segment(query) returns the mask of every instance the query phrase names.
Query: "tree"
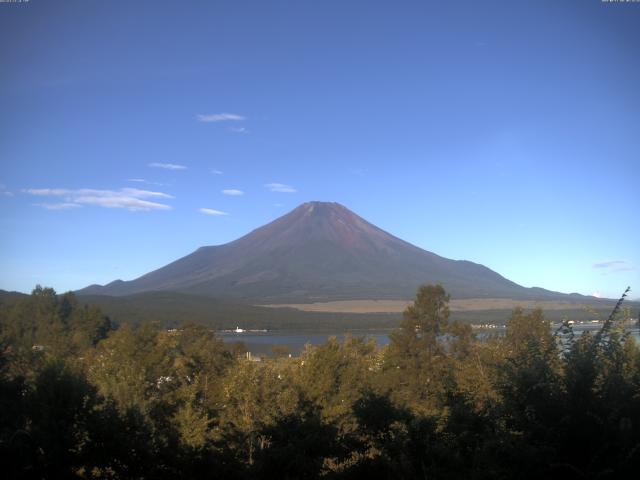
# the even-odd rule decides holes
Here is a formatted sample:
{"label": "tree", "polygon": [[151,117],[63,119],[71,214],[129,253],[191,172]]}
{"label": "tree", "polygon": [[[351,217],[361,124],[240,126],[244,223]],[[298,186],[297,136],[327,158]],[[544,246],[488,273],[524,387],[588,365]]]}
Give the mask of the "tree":
{"label": "tree", "polygon": [[541,309],[535,309],[529,313],[518,307],[514,310],[508,323],[503,343],[504,360],[498,367],[497,386],[502,398],[499,414],[506,429],[505,435],[512,450],[505,455],[512,455],[513,474],[525,478],[533,478],[544,475],[554,456],[554,452],[558,446],[559,437],[553,434],[562,420],[562,369],[560,352],[550,326]]}
{"label": "tree", "polygon": [[213,413],[221,406],[223,394],[222,389],[223,377],[234,363],[233,357],[225,348],[223,341],[219,338],[208,328],[202,325],[186,324],[176,331],[167,335],[175,341],[175,350],[171,353],[175,356],[170,375],[174,377],[173,382],[178,384],[180,388],[187,388],[189,392],[186,397],[194,396],[193,400]]}
{"label": "tree", "polygon": [[[565,365],[564,386],[565,392],[565,417],[563,421],[565,428],[559,432],[562,436],[562,447],[558,454],[561,461],[570,465],[585,476],[597,476],[610,471],[617,478],[633,477],[640,463],[640,371],[640,349],[632,336],[625,332],[620,317],[620,306],[626,295],[626,291],[601,329],[594,335],[585,333],[570,342],[564,357]],[[583,463],[575,460],[580,458],[589,459]]]}
{"label": "tree", "polygon": [[323,465],[326,459],[334,456],[338,450],[336,443],[338,437],[336,429],[332,426],[322,422],[319,411],[307,402],[303,402],[294,413],[277,418],[274,424],[265,426],[260,432],[260,436],[266,439],[264,447],[256,452],[254,465],[251,471],[259,478],[300,479],[311,479],[320,477],[323,472]]}
{"label": "tree", "polygon": [[342,432],[353,428],[355,421],[351,414],[351,406],[360,396],[361,392],[369,387],[369,381],[377,359],[375,342],[348,335],[343,342],[339,342],[336,337],[331,337],[325,344],[313,347],[304,352],[298,375],[301,389],[309,400],[319,408],[325,421],[336,423]]}
{"label": "tree", "polygon": [[267,438],[260,433],[263,428],[276,424],[277,419],[293,414],[297,411],[300,400],[300,392],[295,388],[289,374],[271,363],[240,360],[225,378],[223,386],[224,397],[224,407],[220,412],[220,425],[224,438],[237,452],[241,460],[252,466],[256,450],[265,447]]}
{"label": "tree", "polygon": [[448,306],[449,296],[441,285],[424,285],[419,288],[415,302],[404,310],[400,329],[390,335],[391,341],[385,357],[384,367],[387,374],[388,388],[392,393],[393,398],[424,413],[435,410],[443,398],[450,372],[446,346],[438,339],[448,332],[450,311]]}
{"label": "tree", "polygon": [[164,332],[160,331],[157,325],[145,324],[137,328],[125,325],[110,334],[108,338],[100,342],[95,350],[87,360],[89,380],[98,387],[101,394],[112,398],[123,412],[131,408],[138,408],[144,415],[148,414],[161,399],[162,395],[175,388],[170,372],[174,359],[175,341]]}

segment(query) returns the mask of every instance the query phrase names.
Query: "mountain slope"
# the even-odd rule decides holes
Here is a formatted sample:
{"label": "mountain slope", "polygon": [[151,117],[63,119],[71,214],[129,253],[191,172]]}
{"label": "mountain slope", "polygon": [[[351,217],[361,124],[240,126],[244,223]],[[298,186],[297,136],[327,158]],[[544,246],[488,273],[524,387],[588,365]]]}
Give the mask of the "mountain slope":
{"label": "mountain slope", "polygon": [[412,299],[418,286],[424,283],[441,283],[455,298],[557,298],[565,295],[537,288],[529,289],[520,286],[482,265],[467,261],[450,260],[412,245],[378,228],[337,203],[310,202],[228,244],[204,247],[159,269],[131,281],[116,281],[104,286],[93,285],[77,292],[81,294],[126,295],[150,291],[174,291],[192,294],[231,298],[237,301],[256,303],[311,302],[345,299]]}

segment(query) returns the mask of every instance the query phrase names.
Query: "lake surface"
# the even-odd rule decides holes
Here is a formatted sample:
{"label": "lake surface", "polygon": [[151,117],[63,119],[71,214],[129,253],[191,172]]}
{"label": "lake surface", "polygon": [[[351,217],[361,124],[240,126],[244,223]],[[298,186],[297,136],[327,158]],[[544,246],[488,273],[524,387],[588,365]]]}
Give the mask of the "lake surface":
{"label": "lake surface", "polygon": [[298,355],[304,348],[305,344],[317,345],[325,343],[331,337],[336,337],[341,343],[345,338],[349,334],[356,337],[373,338],[379,347],[386,345],[390,342],[389,335],[393,330],[386,330],[384,331],[357,331],[336,333],[334,332],[294,332],[280,331],[233,333],[227,332],[217,333],[226,343],[241,342],[245,344],[248,350],[253,353],[262,354],[270,354],[273,346],[287,346],[293,355]]}
{"label": "lake surface", "polygon": [[[270,354],[273,346],[287,346],[293,355],[298,355],[304,348],[305,344],[317,345],[325,343],[330,337],[334,336],[341,342],[348,335],[375,340],[378,346],[387,345],[390,341],[389,335],[394,329],[384,330],[355,330],[348,332],[315,331],[303,332],[298,331],[294,332],[282,331],[252,332],[237,333],[229,332],[220,332],[216,333],[227,343],[243,342],[247,350],[259,355]],[[595,332],[601,328],[602,324],[580,324],[573,326],[574,334],[579,335],[587,331]],[[500,335],[504,333],[504,328],[474,330],[475,334],[480,338],[492,335]],[[629,329],[636,340],[640,342],[640,332],[637,325]],[[560,326],[556,324],[552,328],[554,332]]]}

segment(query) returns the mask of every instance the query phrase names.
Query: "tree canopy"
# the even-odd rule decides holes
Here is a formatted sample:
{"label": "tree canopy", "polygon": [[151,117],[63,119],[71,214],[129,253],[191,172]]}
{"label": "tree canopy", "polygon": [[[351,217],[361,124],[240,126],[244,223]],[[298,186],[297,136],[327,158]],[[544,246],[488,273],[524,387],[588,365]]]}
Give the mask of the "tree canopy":
{"label": "tree canopy", "polygon": [[50,288],[36,287],[28,298],[0,305],[0,458],[6,478],[142,479],[147,478],[326,478],[330,479],[497,478],[634,478],[640,464],[640,347],[621,325],[623,309],[617,308],[601,333],[576,335],[567,321],[562,332],[553,332],[542,310],[514,309],[504,334],[478,339],[469,326],[449,321],[448,295],[440,284],[421,287],[387,346],[381,347],[371,340],[348,335],[343,342],[333,338],[294,357],[281,347],[260,362],[250,361],[204,326],[189,324],[167,330],[156,323],[114,325],[99,309],[79,303],[73,294],[58,295]]}

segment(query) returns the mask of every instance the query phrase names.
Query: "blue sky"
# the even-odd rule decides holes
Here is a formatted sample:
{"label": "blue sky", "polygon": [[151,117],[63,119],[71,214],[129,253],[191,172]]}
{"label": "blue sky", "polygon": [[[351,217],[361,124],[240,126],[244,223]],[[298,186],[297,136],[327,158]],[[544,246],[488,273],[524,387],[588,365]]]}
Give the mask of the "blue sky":
{"label": "blue sky", "polygon": [[129,280],[187,254],[200,246],[226,243],[310,200],[337,201],[396,236],[443,256],[480,262],[522,285],[616,297],[629,285],[640,295],[640,88],[640,5],[585,0],[543,1],[224,1],[32,1],[0,6],[0,289],[30,291],[37,282],[64,291],[120,278]]}

